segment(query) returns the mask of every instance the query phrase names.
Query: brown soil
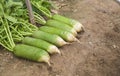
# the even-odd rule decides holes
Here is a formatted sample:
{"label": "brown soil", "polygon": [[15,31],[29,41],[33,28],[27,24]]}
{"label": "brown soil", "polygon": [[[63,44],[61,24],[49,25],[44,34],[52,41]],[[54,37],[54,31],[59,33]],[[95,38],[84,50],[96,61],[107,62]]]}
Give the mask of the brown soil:
{"label": "brown soil", "polygon": [[11,53],[5,50],[0,50],[0,76],[120,76],[120,5],[113,0],[59,0],[60,5],[63,5],[60,10],[60,14],[73,18],[79,21],[83,24],[85,28],[85,32],[81,34],[77,35],[80,41],[80,43],[74,42],[70,45],[67,45],[61,48],[60,49],[62,53],[62,55],[52,55],[51,57],[51,61],[52,67],[50,67],[46,64],[42,63],[38,63],[19,58],[16,57]]}

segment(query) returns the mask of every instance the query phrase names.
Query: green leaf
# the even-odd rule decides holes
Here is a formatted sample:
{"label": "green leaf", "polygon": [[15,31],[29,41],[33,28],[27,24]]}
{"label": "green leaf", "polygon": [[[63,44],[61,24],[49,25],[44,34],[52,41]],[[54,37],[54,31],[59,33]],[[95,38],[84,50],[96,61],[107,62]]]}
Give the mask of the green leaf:
{"label": "green leaf", "polygon": [[17,21],[17,19],[15,19],[15,18],[11,16],[5,15],[5,18],[10,21],[14,23],[18,22]]}
{"label": "green leaf", "polygon": [[3,16],[4,15],[3,10],[2,4],[0,4],[0,16]]}

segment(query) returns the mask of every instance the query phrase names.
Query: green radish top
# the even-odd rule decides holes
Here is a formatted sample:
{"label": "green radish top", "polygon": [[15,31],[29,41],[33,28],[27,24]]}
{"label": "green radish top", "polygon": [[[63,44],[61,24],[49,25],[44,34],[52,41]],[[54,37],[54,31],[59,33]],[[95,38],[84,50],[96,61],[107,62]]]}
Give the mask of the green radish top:
{"label": "green radish top", "polygon": [[26,37],[21,41],[24,43],[32,46],[36,45],[36,46],[46,50],[49,49],[50,46],[54,46],[53,45],[43,40],[30,37]]}
{"label": "green radish top", "polygon": [[45,62],[47,62],[47,60],[42,60],[43,57],[47,57],[49,59],[50,58],[48,53],[45,51],[41,49],[31,46],[23,44],[19,44],[15,46],[14,49],[14,54],[17,56],[25,58],[36,61]]}
{"label": "green radish top", "polygon": [[55,15],[54,14],[52,18],[55,20],[57,20],[65,23],[71,25],[69,26],[73,26],[75,24],[75,20],[69,18],[56,14]]}
{"label": "green radish top", "polygon": [[[45,32],[52,33],[50,34],[55,34],[61,36],[64,40],[69,41],[74,40],[72,41],[74,41],[75,37],[70,33],[66,31],[59,29],[47,26],[43,26],[39,28],[41,30]],[[71,40],[69,40],[69,39],[70,39]]]}
{"label": "green radish top", "polygon": [[[36,38],[42,39],[56,45],[56,46],[60,46],[66,43],[60,36],[53,34],[52,34],[45,32],[38,30],[40,31],[37,31],[33,32],[32,36]],[[61,42],[59,42],[60,39]],[[63,42],[63,43],[62,44],[62,42]]]}
{"label": "green radish top", "polygon": [[[49,21],[48,19],[45,25],[47,25],[52,26],[53,24],[53,26],[58,25],[59,27],[63,26],[64,29],[65,27],[69,29],[71,29],[73,28],[68,25],[64,23],[60,22],[59,21],[50,19]],[[56,26],[56,27],[57,27],[58,26]]]}
{"label": "green radish top", "polygon": [[73,19],[68,18],[57,14],[56,14],[54,15],[53,15],[52,19],[53,17],[53,19],[67,24],[74,28],[77,32],[79,32],[83,30],[83,26],[80,22]]}
{"label": "green radish top", "polygon": [[56,20],[48,20],[45,25],[50,26],[63,30],[65,30],[73,34],[73,35],[77,35],[77,32],[74,30],[75,29],[66,24],[58,21]]}
{"label": "green radish top", "polygon": [[48,42],[43,40],[30,37],[25,37],[22,42],[25,44],[33,46],[44,49],[45,50],[51,54],[56,53],[60,53],[60,52],[56,46],[52,44],[48,43]]}

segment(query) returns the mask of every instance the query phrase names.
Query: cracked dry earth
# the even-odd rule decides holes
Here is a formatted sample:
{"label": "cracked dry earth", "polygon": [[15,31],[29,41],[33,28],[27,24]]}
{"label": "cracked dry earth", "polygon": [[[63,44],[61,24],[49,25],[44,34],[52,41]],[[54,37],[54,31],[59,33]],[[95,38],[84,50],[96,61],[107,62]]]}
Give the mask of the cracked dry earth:
{"label": "cracked dry earth", "polygon": [[67,45],[61,48],[60,49],[62,53],[62,55],[53,55],[51,56],[51,60],[52,68],[47,65],[43,63],[38,63],[19,58],[16,57],[11,53],[2,48],[0,48],[0,76],[120,76],[120,6],[116,1],[112,0],[55,0],[53,1],[58,1],[60,5],[65,5],[60,8],[59,13],[63,15],[68,17],[73,18],[79,21],[83,24],[85,28],[85,32],[78,35],[78,39],[80,40],[80,43],[74,42],[70,45]]}

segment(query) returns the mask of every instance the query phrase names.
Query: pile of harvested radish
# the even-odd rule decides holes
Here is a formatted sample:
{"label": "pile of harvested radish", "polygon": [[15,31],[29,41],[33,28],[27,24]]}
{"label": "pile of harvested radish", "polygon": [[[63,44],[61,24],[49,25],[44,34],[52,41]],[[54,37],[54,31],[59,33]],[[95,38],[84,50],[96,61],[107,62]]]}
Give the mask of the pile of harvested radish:
{"label": "pile of harvested radish", "polygon": [[[29,17],[28,13],[24,0],[1,0],[0,3],[0,41],[0,45],[2,46],[8,50],[14,53],[16,56],[24,58],[35,61],[41,62],[45,62],[49,64],[50,66],[49,58],[50,60],[50,54],[54,54],[56,53],[61,54],[59,47],[61,47],[74,41],[79,41],[76,37],[78,32],[79,32],[83,31],[83,27],[81,23],[73,19],[68,18],[57,14],[52,13],[49,11],[53,8],[53,4],[47,0],[30,0],[30,1],[32,5],[33,14],[35,21],[36,24],[42,26],[36,26],[30,23],[29,21]],[[48,19],[45,19],[46,18]]]}

